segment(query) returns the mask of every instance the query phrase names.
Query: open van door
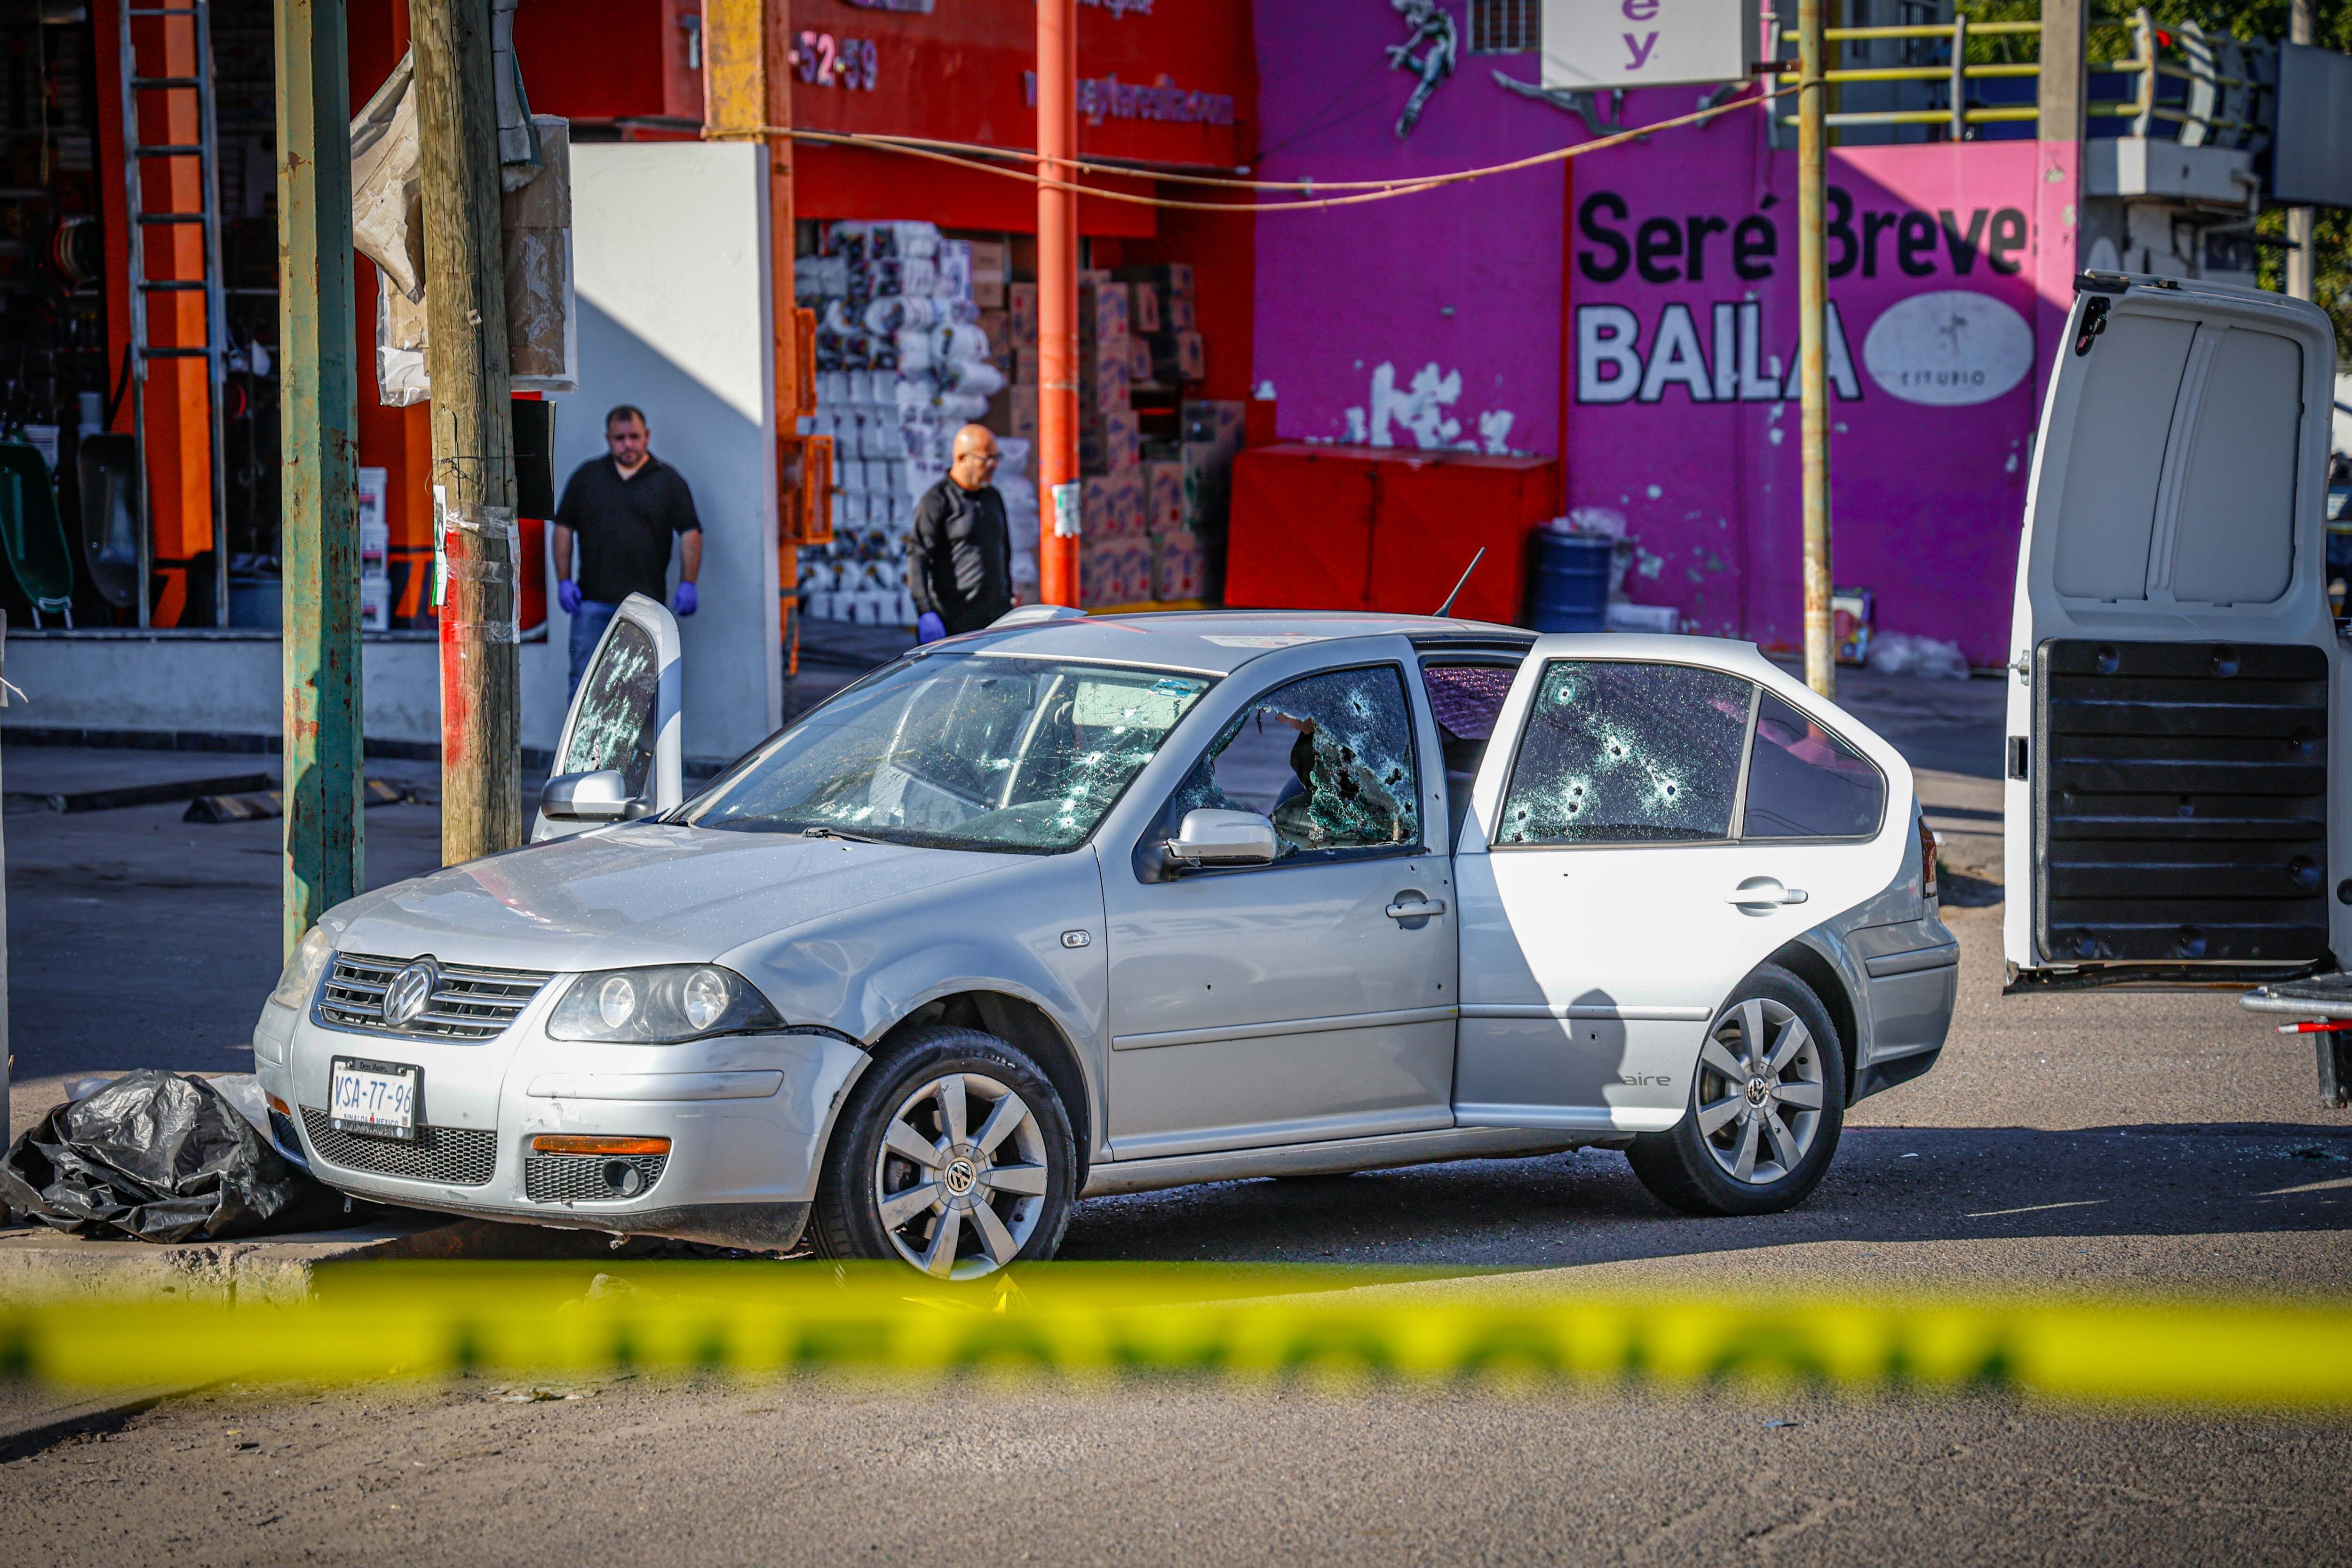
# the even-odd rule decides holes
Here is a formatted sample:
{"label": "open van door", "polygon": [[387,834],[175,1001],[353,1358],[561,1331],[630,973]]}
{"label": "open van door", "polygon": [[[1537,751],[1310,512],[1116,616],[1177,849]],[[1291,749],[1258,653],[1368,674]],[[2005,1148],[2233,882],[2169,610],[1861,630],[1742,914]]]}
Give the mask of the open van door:
{"label": "open van door", "polygon": [[2082,276],[2037,435],[2013,608],[2004,816],[2007,900],[2003,936],[2011,989],[2255,983],[2334,970],[2352,946],[2352,899],[2331,773],[2344,740],[2331,720],[2339,646],[2326,595],[2325,524],[2334,338],[2326,317],[2307,302],[2247,289],[2111,274]]}
{"label": "open van door", "polygon": [[[609,770],[622,775],[620,818],[635,818],[672,809],[682,802],[682,662],[678,626],[670,611],[654,600],[634,593],[620,604],[593,655],[565,719],[552,758],[550,793],[555,793],[556,781]],[[545,794],[530,836],[533,843],[584,830],[612,817],[551,818]]]}

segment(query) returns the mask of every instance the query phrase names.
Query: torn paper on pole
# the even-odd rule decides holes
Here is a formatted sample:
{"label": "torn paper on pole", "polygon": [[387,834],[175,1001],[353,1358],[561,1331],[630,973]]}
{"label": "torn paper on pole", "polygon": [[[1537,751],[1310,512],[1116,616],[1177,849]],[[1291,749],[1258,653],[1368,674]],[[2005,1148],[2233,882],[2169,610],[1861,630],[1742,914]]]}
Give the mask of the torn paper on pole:
{"label": "torn paper on pole", "polygon": [[412,58],[406,54],[351,124],[354,248],[377,265],[381,276],[413,301],[423,298],[424,272],[420,158],[415,107]]}
{"label": "torn paper on pole", "polygon": [[[533,120],[541,163],[532,178],[501,198],[503,261],[511,385],[517,391],[569,392],[576,389],[577,331],[571,238],[568,121],[540,115]],[[426,310],[420,288],[413,299],[394,282],[381,258],[370,255],[379,265],[377,359],[380,404],[401,406],[429,400],[430,387],[425,369]]]}

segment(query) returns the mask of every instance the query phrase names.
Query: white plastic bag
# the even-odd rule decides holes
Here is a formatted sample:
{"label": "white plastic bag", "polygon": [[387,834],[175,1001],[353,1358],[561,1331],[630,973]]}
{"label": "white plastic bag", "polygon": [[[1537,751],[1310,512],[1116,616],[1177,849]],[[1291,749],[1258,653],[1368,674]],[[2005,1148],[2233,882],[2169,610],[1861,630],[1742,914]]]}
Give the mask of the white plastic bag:
{"label": "white plastic bag", "polygon": [[1969,679],[1970,671],[1965,656],[1956,643],[1879,629],[1874,633],[1865,664],[1875,674],[1907,675],[1924,679]]}

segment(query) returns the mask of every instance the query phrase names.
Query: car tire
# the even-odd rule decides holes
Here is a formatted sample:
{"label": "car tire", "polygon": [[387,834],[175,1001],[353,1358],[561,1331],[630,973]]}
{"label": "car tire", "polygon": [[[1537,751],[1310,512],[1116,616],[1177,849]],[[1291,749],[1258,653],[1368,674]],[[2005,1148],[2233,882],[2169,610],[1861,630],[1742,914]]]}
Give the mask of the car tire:
{"label": "car tire", "polygon": [[1842,1130],[1846,1079],[1844,1048],[1827,1009],[1810,986],[1790,971],[1768,963],[1748,975],[1719,1011],[1693,1072],[1685,1115],[1673,1129],[1635,1137],[1627,1153],[1636,1175],[1654,1197],[1683,1213],[1703,1215],[1748,1215],[1780,1212],[1801,1203],[1819,1183],[1833,1157]]}
{"label": "car tire", "polygon": [[939,1026],[919,1028],[887,1047],[858,1079],[842,1110],[824,1156],[810,1230],[818,1254],[833,1258],[898,1260],[942,1279],[973,1279],[1015,1262],[1049,1259],[1058,1248],[1075,1200],[1076,1151],[1066,1110],[1044,1072],[1019,1048],[979,1030]]}

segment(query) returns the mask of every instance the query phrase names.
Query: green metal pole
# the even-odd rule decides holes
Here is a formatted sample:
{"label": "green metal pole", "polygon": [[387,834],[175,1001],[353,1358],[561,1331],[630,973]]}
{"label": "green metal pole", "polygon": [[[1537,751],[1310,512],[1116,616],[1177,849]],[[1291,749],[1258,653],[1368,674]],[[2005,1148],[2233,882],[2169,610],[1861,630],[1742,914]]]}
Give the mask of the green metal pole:
{"label": "green metal pole", "polygon": [[1801,384],[1803,621],[1806,681],[1811,689],[1826,698],[1834,696],[1835,674],[1832,622],[1826,356],[1825,160],[1824,0],[1800,0],[1799,187],[1800,380]]}
{"label": "green metal pole", "polygon": [[326,909],[356,894],[362,887],[361,650],[356,469],[355,337],[345,0],[275,0],[280,302],[284,727],[284,942],[288,952]]}

